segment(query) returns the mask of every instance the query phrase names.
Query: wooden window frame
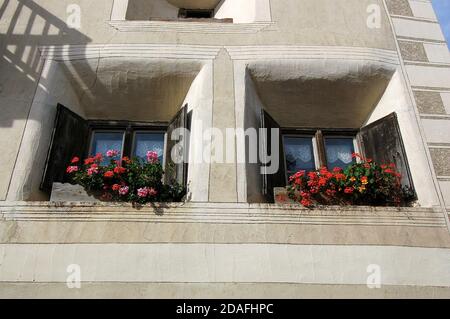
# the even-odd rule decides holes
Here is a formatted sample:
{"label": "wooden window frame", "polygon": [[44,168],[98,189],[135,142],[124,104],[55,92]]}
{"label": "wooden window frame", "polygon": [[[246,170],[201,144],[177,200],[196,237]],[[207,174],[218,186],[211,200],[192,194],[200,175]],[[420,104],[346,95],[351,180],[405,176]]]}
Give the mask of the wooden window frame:
{"label": "wooden window frame", "polygon": [[[357,136],[359,132],[359,130],[343,128],[344,129],[316,128],[282,128],[281,131],[282,138],[281,140],[283,144],[282,148],[285,153],[284,140],[285,137],[306,137],[312,139],[313,151],[315,165],[317,170],[321,167],[327,166],[327,160],[325,144],[325,138],[352,138],[355,153],[358,153],[360,149]],[[288,172],[285,168],[286,186],[288,182]],[[284,167],[287,168],[286,158],[286,154],[284,153]]]}
{"label": "wooden window frame", "polygon": [[285,141],[285,137],[298,138],[311,138],[312,145],[313,149],[314,163],[316,169],[320,166],[319,163],[319,155],[317,147],[316,139],[315,135],[308,134],[302,133],[304,134],[291,134],[293,133],[284,134],[282,130],[281,135],[282,133],[282,143],[283,143],[282,147],[284,154],[284,163],[286,182],[286,186],[288,183],[288,179],[289,179],[288,175],[287,166],[287,162],[284,143]]}
{"label": "wooden window frame", "polygon": [[96,120],[88,120],[89,132],[89,137],[87,145],[86,154],[90,154],[92,147],[92,143],[95,132],[124,132],[124,135],[122,147],[122,156],[126,156],[131,157],[133,153],[133,149],[135,141],[135,132],[147,132],[164,133],[164,152],[166,147],[166,139],[168,123],[164,122],[144,122],[122,121]]}

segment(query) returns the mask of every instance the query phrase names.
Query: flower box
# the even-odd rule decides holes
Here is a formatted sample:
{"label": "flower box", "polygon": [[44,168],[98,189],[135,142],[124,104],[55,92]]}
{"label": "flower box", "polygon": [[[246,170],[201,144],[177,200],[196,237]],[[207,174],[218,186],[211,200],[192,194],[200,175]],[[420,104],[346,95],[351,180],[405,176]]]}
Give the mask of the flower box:
{"label": "flower box", "polygon": [[279,204],[283,205],[290,204],[298,204],[298,203],[289,197],[289,195],[288,191],[286,187],[275,187],[274,190],[274,196],[275,204]]}
{"label": "flower box", "polygon": [[[106,201],[129,202],[143,204],[151,202],[176,202],[183,201],[187,189],[175,179],[170,177],[164,178],[164,172],[156,151],[147,151],[147,159],[122,157],[118,150],[108,150],[105,154],[99,153],[82,161],[78,156],[73,158],[66,170],[70,182],[77,185],[73,187],[57,184],[54,189],[53,200],[74,201]],[[63,192],[59,191],[61,187]]]}
{"label": "flower box", "polygon": [[283,190],[277,190],[275,197],[275,202],[289,203],[288,199],[307,207],[311,207],[319,205],[337,205],[376,206],[409,206],[415,198],[415,194],[413,190],[401,184],[402,175],[397,171],[395,163],[382,164],[376,163],[371,159],[366,159],[354,152],[353,157],[359,159],[344,169],[339,167],[334,167],[330,172],[327,167],[323,167],[315,171],[309,171],[301,170],[297,172],[289,177],[289,184],[285,194]]}
{"label": "flower box", "polygon": [[50,200],[52,202],[97,202],[106,201],[100,196],[102,196],[101,192],[89,192],[89,193],[85,190],[83,186],[79,185],[74,185],[67,183],[53,183]]}

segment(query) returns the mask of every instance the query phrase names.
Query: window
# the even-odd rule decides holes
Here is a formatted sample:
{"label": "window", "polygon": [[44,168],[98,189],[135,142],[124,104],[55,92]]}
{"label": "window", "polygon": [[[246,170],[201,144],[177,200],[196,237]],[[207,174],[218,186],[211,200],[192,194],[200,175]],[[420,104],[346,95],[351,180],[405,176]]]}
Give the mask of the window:
{"label": "window", "polygon": [[146,158],[147,151],[150,150],[154,151],[158,153],[158,158],[161,163],[164,163],[164,148],[165,132],[151,132],[139,131],[134,134],[134,141],[132,151],[132,157],[137,157],[142,159]]}
{"label": "window", "polygon": [[[140,123],[124,121],[109,121],[87,120],[58,103],[53,131],[41,185],[41,189],[47,192],[51,191],[54,182],[66,182],[67,176],[65,172],[67,166],[74,156],[83,157],[100,153],[104,154],[109,150],[118,150],[122,156],[146,158],[147,151],[152,150],[157,152],[161,163],[163,163],[165,171],[165,181],[169,184],[176,182],[182,185],[187,186],[187,174],[188,166],[187,161],[189,140],[183,136],[178,136],[173,140],[166,137],[171,137],[173,132],[182,128],[190,128],[191,113],[187,113],[187,105],[181,108],[171,121],[167,123]],[[176,154],[181,157],[175,161],[168,155],[172,153],[172,148],[184,142],[184,151]],[[103,164],[109,163],[106,158]]]}
{"label": "window", "polygon": [[283,139],[284,148],[286,165],[286,173],[288,177],[296,172],[300,170],[311,171],[316,168],[315,158],[313,146],[313,138],[304,136],[286,135]]}
{"label": "window", "polygon": [[[98,153],[104,154],[109,150],[117,150],[123,156],[123,148],[125,132],[123,131],[110,131],[104,130],[106,131],[94,131],[92,135],[90,148],[89,155],[94,155]],[[103,165],[108,164],[108,160],[109,159],[105,158],[102,163]]]}
{"label": "window", "polygon": [[[286,182],[290,176],[300,170],[313,171],[323,166],[327,166],[329,170],[339,167],[344,168],[351,164],[354,160],[352,156],[356,149],[355,145],[356,141],[355,133],[343,131],[335,131],[328,133],[324,133],[320,130],[316,131],[315,134],[298,134],[286,133],[282,129],[285,164]],[[338,134],[348,134],[347,136]]]}
{"label": "window", "polygon": [[[381,164],[394,163],[402,176],[402,185],[408,188],[414,192],[414,187],[398,123],[397,116],[393,113],[379,120],[359,129],[329,129],[317,130],[298,128],[283,129],[265,110],[261,110],[260,127],[266,129],[268,136],[265,141],[265,147],[269,156],[274,152],[279,152],[280,165],[279,170],[274,173],[262,173],[262,192],[270,203],[274,198],[274,187],[286,187],[289,176],[300,170],[311,171],[324,166],[331,170],[336,167],[344,168],[354,162],[353,153],[359,153],[363,156]],[[277,129],[281,132],[279,136],[280,150],[271,150],[271,136],[273,129]],[[262,168],[271,166],[272,163],[263,162]]]}
{"label": "window", "polygon": [[[109,150],[118,150],[121,156],[136,157],[145,160],[148,151],[157,151],[160,162],[164,164],[164,147],[165,133],[166,132],[149,128],[136,130],[137,129],[130,124],[126,130],[115,130],[112,123],[111,129],[93,130],[91,136],[91,142],[88,153],[92,156],[98,153],[102,153],[104,154]],[[104,159],[103,164],[108,164],[108,159]]]}
{"label": "window", "polygon": [[214,17],[214,10],[204,9],[180,9],[179,12],[178,16],[179,18],[190,19],[210,19]]}
{"label": "window", "polygon": [[352,155],[355,151],[355,137],[325,137],[325,148],[327,164],[328,169],[331,170],[337,167],[344,168],[354,162]]}

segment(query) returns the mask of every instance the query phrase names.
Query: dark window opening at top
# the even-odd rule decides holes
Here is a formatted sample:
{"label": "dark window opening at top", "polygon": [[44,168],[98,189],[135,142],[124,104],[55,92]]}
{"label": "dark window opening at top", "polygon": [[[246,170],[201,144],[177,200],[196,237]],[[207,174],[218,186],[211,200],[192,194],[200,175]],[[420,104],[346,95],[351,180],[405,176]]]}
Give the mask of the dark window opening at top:
{"label": "dark window opening at top", "polygon": [[214,10],[204,9],[181,9],[180,8],[178,17],[180,18],[191,19],[209,19],[213,18],[214,14]]}

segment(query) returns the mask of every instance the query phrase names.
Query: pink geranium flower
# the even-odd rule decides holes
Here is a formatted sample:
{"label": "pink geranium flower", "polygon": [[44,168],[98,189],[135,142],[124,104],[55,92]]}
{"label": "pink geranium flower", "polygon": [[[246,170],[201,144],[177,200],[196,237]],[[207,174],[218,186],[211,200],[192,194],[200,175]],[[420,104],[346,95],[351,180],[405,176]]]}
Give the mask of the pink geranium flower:
{"label": "pink geranium flower", "polygon": [[124,186],[119,189],[119,194],[122,195],[127,195],[129,191],[129,187],[128,186]]}
{"label": "pink geranium flower", "polygon": [[87,174],[90,176],[94,174],[97,174],[98,172],[98,165],[96,164],[92,164],[90,167],[89,169],[88,167]]}
{"label": "pink geranium flower", "polygon": [[148,151],[147,154],[147,161],[152,164],[157,163],[158,161],[158,153],[154,151]]}
{"label": "pink geranium flower", "polygon": [[145,197],[147,197],[149,191],[147,187],[143,188],[141,188],[137,190],[137,195],[142,198]]}
{"label": "pink geranium flower", "polygon": [[71,166],[67,167],[67,168],[66,172],[69,173],[77,172],[78,170],[78,166]]}
{"label": "pink geranium flower", "polygon": [[106,152],[106,156],[111,158],[116,156],[120,153],[116,150],[109,150]]}

